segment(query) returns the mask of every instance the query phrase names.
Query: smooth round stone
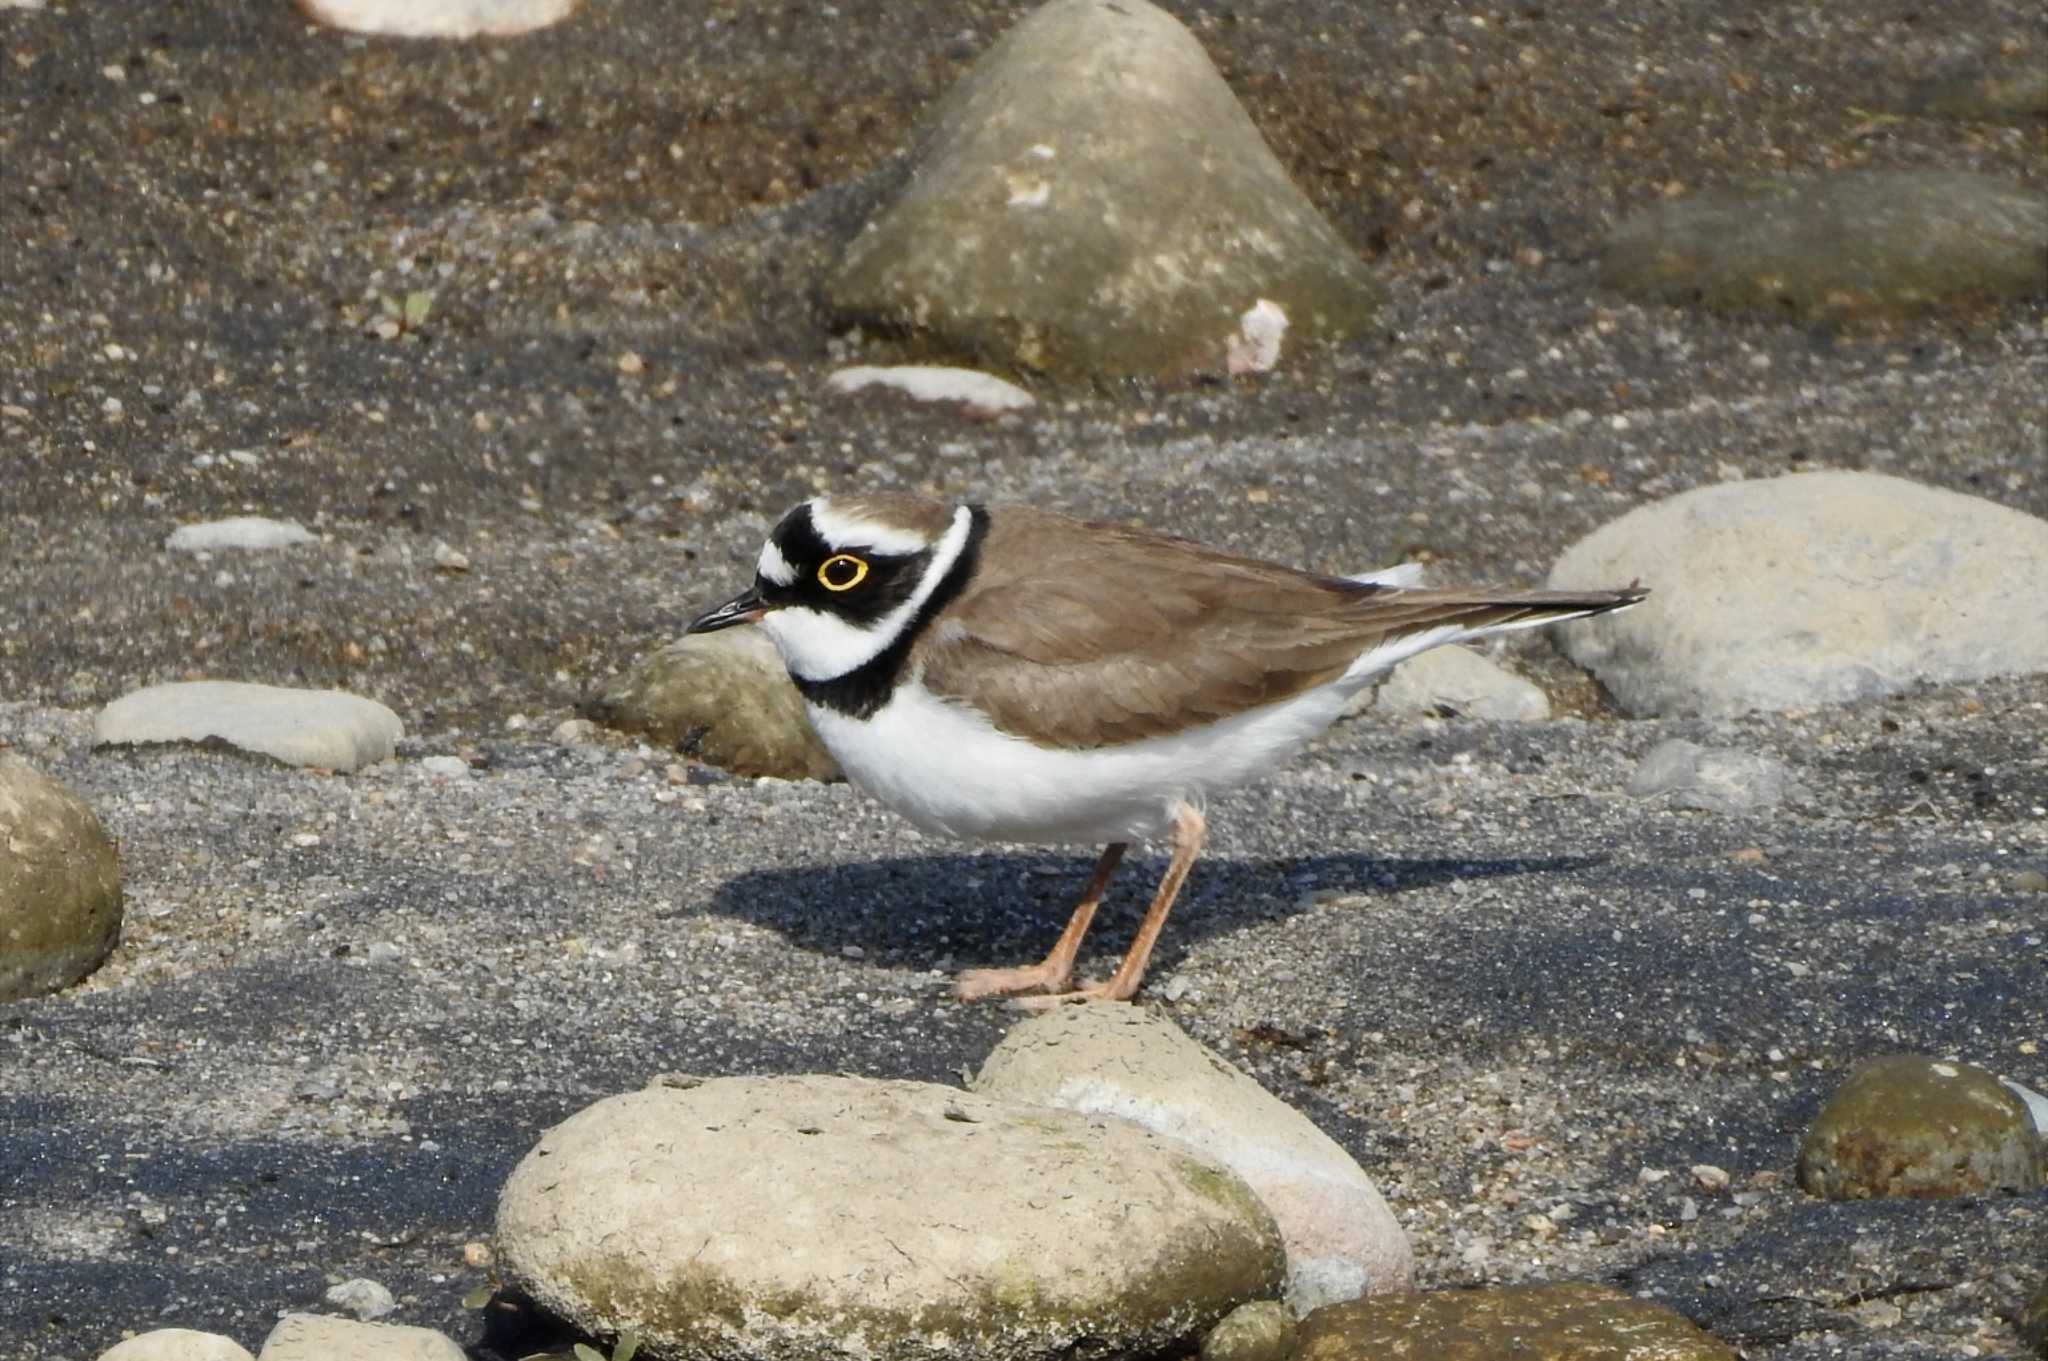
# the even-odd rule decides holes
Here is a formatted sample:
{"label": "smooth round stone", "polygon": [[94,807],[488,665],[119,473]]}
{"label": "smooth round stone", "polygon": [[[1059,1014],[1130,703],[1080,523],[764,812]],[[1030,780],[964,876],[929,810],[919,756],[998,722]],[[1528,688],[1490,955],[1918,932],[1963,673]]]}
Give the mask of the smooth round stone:
{"label": "smooth round stone", "polygon": [[1650,749],[1632,772],[1626,792],[1641,799],[1667,795],[1672,808],[1719,813],[1766,812],[1784,802],[1811,803],[1812,793],[1785,764],[1760,755],[1730,749],[1705,747],[1673,737]]}
{"label": "smooth round stone", "polygon": [[1007,1103],[938,1085],[830,1076],[779,1076],[656,1087],[603,1100],[549,1131],[509,1177],[498,1207],[499,1258],[513,1280],[546,1308],[591,1331],[637,1330],[651,1354],[672,1358],[951,1358],[960,1361],[1126,1355],[1189,1345],[1239,1303],[1277,1294],[1284,1258],[1272,1220],[1241,1181],[1180,1145],[1123,1120]]}
{"label": "smooth round stone", "polygon": [[1156,1011],[1134,1005],[1066,1005],[1014,1025],[971,1081],[974,1091],[1084,1113],[1117,1115],[1186,1143],[1240,1175],[1273,1214],[1287,1248],[1286,1302],[1298,1313],[1363,1294],[1413,1289],[1412,1245],[1376,1187],[1354,1159],[1310,1121]]}
{"label": "smooth round stone", "polygon": [[294,1313],[283,1316],[264,1342],[258,1361],[467,1361],[463,1349],[445,1335],[426,1328],[361,1322],[332,1316]]}
{"label": "smooth round stone", "polygon": [[772,641],[757,627],[736,627],[716,632],[685,636],[645,658],[602,693],[591,709],[592,716],[609,726],[638,733],[739,775],[820,780],[838,779],[840,769],[812,730],[803,702]]}
{"label": "smooth round stone", "polygon": [[293,766],[322,768],[346,773],[391,757],[404,724],[392,710],[376,701],[337,690],[314,690],[225,681],[198,681],[156,685],[132,692],[108,704],[95,719],[95,740],[102,745],[135,745],[216,741]]}
{"label": "smooth round stone", "polygon": [[295,521],[252,516],[242,516],[181,526],[167,537],[165,547],[171,551],[202,552],[230,550],[251,551],[270,551],[319,541],[317,537]]}
{"label": "smooth round stone", "polygon": [[1890,1055],[1860,1063],[1824,1105],[1802,1140],[1798,1158],[1799,1183],[1812,1194],[1835,1200],[1893,1197],[1939,1197],[2033,1190],[2043,1184],[2043,1152],[2027,1103],[1989,1072],[1974,1065],[1913,1055]]}
{"label": "smooth round stone", "polygon": [[874,387],[896,391],[920,402],[956,402],[989,415],[1032,407],[1036,401],[1028,391],[993,375],[965,368],[925,365],[899,365],[895,366],[854,366],[834,371],[825,382],[828,390],[846,395]]}
{"label": "smooth round stone", "polygon": [[1553,588],[1586,588],[1639,578],[1653,590],[1646,602],[1630,610],[1564,625],[1557,632],[1564,651],[1596,674],[1628,712],[1637,716],[1722,715],[1845,702],[1899,693],[1921,682],[1945,683],[2048,670],[2048,610],[2015,609],[2015,602],[2037,599],[2048,574],[2048,521],[1985,500],[1874,473],[1827,471],[1709,486],[1638,508],[1605,525],[1567,550],[1549,575]]}
{"label": "smooth round stone", "polygon": [[38,996],[69,986],[97,968],[117,944],[123,917],[122,876],[117,851],[96,815],[78,796],[13,755],[0,753],[0,1003]]}
{"label": "smooth round stone", "polygon": [[2048,195],[2021,185],[1965,171],[1925,168],[1905,170],[1856,169],[1755,183],[1696,195],[1647,209],[1617,226],[1603,245],[1603,282],[1634,297],[1803,320],[1858,312],[1912,310],[1974,297],[2033,297],[2048,293],[2048,270],[2043,269],[2042,242],[2048,235]]}
{"label": "smooth round stone", "polygon": [[1263,370],[1280,361],[1283,347],[1342,338],[1369,324],[1376,296],[1368,270],[1291,180],[1192,33],[1166,11],[1144,0],[1049,0],[1014,25],[928,113],[913,141],[911,172],[901,188],[852,241],[826,288],[843,320],[900,334],[928,353],[1072,378]]}
{"label": "smooth round stone", "polygon": [[1485,1289],[1446,1291],[1332,1305],[1303,1319],[1295,1361],[1503,1361],[1514,1356],[1546,1361],[1736,1361],[1737,1353],[1674,1311],[1600,1284],[1564,1282]]}
{"label": "smooth round stone", "polygon": [[1375,713],[1396,717],[1417,717],[1448,712],[1456,716],[1499,721],[1539,721],[1550,717],[1550,701],[1542,689],[1479,653],[1463,646],[1438,647],[1402,662],[1377,689],[1370,706]]}
{"label": "smooth round stone", "polygon": [[557,23],[575,10],[580,0],[298,0],[299,7],[310,17],[329,26],[353,32],[404,37],[455,39],[513,36]]}
{"label": "smooth round stone", "polygon": [[2048,69],[1989,70],[1949,76],[1927,83],[1906,102],[1907,111],[1922,115],[1968,121],[1993,122],[2024,126],[2048,117]]}
{"label": "smooth round stone", "polygon": [[2048,1277],[2044,1277],[2031,1298],[2022,1308],[2017,1324],[2023,1343],[2030,1348],[2030,1354],[2042,1361],[2048,1361]]}
{"label": "smooth round stone", "polygon": [[124,1341],[101,1354],[97,1361],[254,1361],[250,1353],[231,1339],[220,1335],[179,1328],[152,1330]]}
{"label": "smooth round stone", "polygon": [[1239,1307],[1215,1327],[1203,1341],[1198,1361],[1286,1361],[1294,1355],[1298,1340],[1297,1320],[1287,1306],[1277,1301],[1257,1301]]}

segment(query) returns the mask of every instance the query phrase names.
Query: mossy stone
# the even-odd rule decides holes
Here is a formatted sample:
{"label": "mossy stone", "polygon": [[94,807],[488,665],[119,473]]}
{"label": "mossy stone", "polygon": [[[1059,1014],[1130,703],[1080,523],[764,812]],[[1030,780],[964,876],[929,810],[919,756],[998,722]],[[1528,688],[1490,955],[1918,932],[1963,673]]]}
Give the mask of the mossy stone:
{"label": "mossy stone", "polygon": [[97,968],[117,944],[123,916],[122,879],[117,851],[96,815],[77,795],[16,757],[0,755],[0,1003],[43,995],[73,984]]}
{"label": "mossy stone", "polygon": [[1772,315],[1803,321],[1845,318],[1859,314],[1921,311],[1947,302],[2048,295],[2048,194],[1976,173],[1936,169],[1848,170],[1802,178],[1763,180],[1703,193],[1648,209],[1614,228],[1602,248],[1603,279],[1612,288],[1646,300],[1696,304],[1716,311]]}
{"label": "mossy stone", "polygon": [[1294,1355],[1298,1342],[1298,1328],[1293,1313],[1282,1302],[1269,1300],[1245,1304],[1230,1313],[1205,1338],[1199,1355],[1201,1361],[1285,1361]]}
{"label": "mossy stone", "polygon": [[684,637],[643,658],[588,706],[589,716],[611,727],[640,734],[734,774],[824,781],[839,778],[839,767],[813,731],[803,701],[772,642],[757,628],[746,627]]}
{"label": "mossy stone", "polygon": [[1475,1290],[1443,1291],[1354,1301],[1317,1310],[1302,1321],[1296,1361],[1500,1361],[1507,1357],[1539,1358],[1543,1361],[1737,1361],[1735,1352],[1676,1312],[1605,1285],[1565,1282]]}
{"label": "mossy stone", "polygon": [[1798,1154],[1799,1183],[1812,1194],[1835,1200],[1972,1195],[2000,1191],[2028,1191],[2043,1184],[2041,1143],[2025,1102],[1986,1070],[1973,1065],[1914,1055],[1889,1055],[1859,1064],[1830,1098],[1807,1131]]}

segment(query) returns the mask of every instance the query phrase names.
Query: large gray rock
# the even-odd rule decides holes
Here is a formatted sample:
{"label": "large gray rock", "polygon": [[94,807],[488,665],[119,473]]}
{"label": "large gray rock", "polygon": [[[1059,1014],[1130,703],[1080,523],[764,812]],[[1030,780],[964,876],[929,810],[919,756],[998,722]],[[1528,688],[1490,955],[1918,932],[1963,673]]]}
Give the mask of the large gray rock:
{"label": "large gray rock", "polygon": [[1413,1288],[1413,1255],[1408,1239],[1372,1181],[1351,1157],[1313,1123],[1158,1013],[1132,1005],[1068,1005],[1015,1025],[991,1053],[971,1085],[984,1094],[1089,1113],[1120,1116],[1189,1144],[1241,1176],[1272,1212],[1287,1245],[1286,1299],[1299,1314],[1340,1299]]}
{"label": "large gray rock", "polygon": [[120,865],[117,852],[97,817],[82,800],[17,757],[0,752],[0,1003],[40,995],[68,986],[96,969],[117,944],[123,915]]}
{"label": "large gray rock", "polygon": [[1553,587],[1583,587],[1640,577],[1654,592],[1636,609],[1573,624],[1559,632],[1564,651],[1599,676],[1626,711],[1636,715],[1725,714],[1843,702],[1895,693],[1922,681],[1960,681],[2048,670],[2048,609],[2040,609],[2041,583],[2048,580],[2048,522],[1983,500],[1872,473],[1818,472],[1701,488],[1635,510],[1595,531],[1566,552],[1549,575]]}
{"label": "large gray rock", "polygon": [[1269,367],[1279,345],[1349,335],[1370,320],[1374,295],[1364,266],[1291,181],[1192,34],[1148,0],[1051,0],[1010,30],[925,117],[907,184],[850,245],[827,289],[845,319],[905,333],[923,348],[982,362],[1073,376],[1148,374]]}
{"label": "large gray rock", "polygon": [[395,713],[379,702],[340,691],[300,689],[238,682],[200,681],[152,685],[107,704],[96,719],[95,738],[102,745],[193,743],[214,740],[291,765],[350,772],[391,757],[404,726]]}
{"label": "large gray rock", "polygon": [[1603,248],[1603,278],[1608,285],[1640,298],[1802,319],[1872,311],[1912,310],[1954,300],[1982,297],[2030,297],[2048,294],[2048,195],[2021,185],[1959,170],[1845,170],[1803,178],[1762,181],[1696,195],[1647,209],[1613,229]]}
{"label": "large gray rock", "polygon": [[1181,1145],[1119,1119],[1007,1103],[933,1084],[794,1075],[660,1086],[600,1101],[549,1131],[507,1180],[498,1209],[500,1259],[512,1279],[546,1307],[592,1331],[637,1330],[652,1356],[707,1359],[950,1358],[960,1361],[1123,1356],[1186,1346],[1238,1304],[1276,1291],[1284,1257],[1270,1217],[1240,1180]]}
{"label": "large gray rock", "polygon": [[591,716],[611,727],[638,733],[736,774],[794,779],[834,780],[840,769],[812,730],[803,702],[774,645],[759,628],[745,627],[685,636],[642,659],[590,706]]}

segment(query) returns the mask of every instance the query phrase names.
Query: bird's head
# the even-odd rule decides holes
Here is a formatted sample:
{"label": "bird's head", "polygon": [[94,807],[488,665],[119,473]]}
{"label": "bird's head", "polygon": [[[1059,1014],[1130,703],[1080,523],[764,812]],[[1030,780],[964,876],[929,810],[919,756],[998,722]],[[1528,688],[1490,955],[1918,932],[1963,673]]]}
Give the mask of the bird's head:
{"label": "bird's head", "polygon": [[907,497],[879,496],[835,500],[821,497],[799,504],[780,520],[761,550],[754,582],[747,590],[695,619],[686,631],[695,634],[758,621],[777,646],[791,674],[801,680],[825,681],[850,673],[885,652],[916,624],[920,610],[969,546],[974,522],[973,509]]}

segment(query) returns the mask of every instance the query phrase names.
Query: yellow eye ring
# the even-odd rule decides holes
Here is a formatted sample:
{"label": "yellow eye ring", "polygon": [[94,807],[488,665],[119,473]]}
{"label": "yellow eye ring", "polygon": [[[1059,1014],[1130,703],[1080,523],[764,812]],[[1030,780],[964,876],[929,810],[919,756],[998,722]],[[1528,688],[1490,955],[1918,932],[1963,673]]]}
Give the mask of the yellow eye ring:
{"label": "yellow eye ring", "polygon": [[835,592],[844,592],[858,586],[867,576],[869,569],[867,562],[857,556],[841,553],[827,559],[818,569],[816,575],[818,582],[828,590]]}

